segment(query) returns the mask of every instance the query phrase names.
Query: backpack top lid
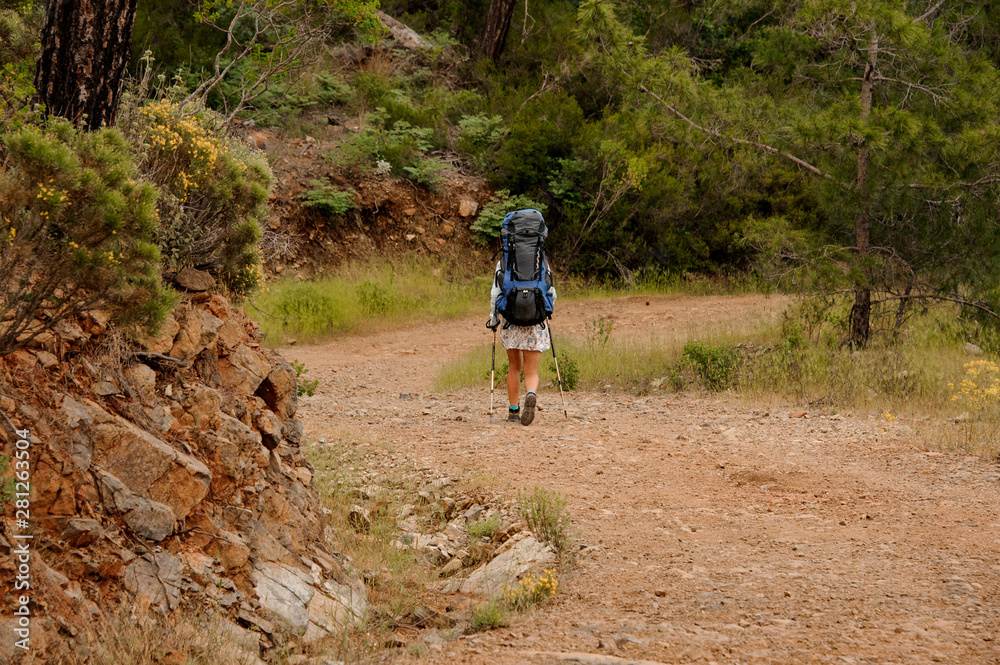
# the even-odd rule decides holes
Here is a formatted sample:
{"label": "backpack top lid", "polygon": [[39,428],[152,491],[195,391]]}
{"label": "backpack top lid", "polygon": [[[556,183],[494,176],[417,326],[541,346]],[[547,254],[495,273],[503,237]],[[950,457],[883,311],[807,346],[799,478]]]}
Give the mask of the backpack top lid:
{"label": "backpack top lid", "polygon": [[501,237],[505,239],[507,235],[511,234],[528,236],[539,235],[543,243],[547,236],[547,228],[542,213],[534,209],[524,209],[508,213],[502,222]]}

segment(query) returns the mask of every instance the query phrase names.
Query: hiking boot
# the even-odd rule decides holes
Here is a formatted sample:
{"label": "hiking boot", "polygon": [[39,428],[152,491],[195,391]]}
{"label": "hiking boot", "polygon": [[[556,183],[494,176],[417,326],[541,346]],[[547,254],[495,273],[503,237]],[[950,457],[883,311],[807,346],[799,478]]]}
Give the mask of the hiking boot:
{"label": "hiking boot", "polygon": [[519,411],[509,411],[506,421],[509,422],[517,423],[521,420]]}
{"label": "hiking boot", "polygon": [[536,397],[535,393],[528,393],[526,396],[524,405],[521,410],[520,423],[525,426],[530,425],[534,419],[536,403]]}

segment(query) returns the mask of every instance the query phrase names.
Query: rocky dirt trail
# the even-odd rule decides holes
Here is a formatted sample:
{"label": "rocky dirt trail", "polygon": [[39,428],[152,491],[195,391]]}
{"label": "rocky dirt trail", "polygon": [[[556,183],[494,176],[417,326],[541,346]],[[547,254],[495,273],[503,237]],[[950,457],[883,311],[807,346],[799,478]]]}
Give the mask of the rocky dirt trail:
{"label": "rocky dirt trail", "polygon": [[[392,443],[394,454],[453,475],[473,468],[497,474],[513,488],[539,485],[566,494],[579,549],[579,561],[564,574],[557,598],[505,628],[432,645],[420,662],[439,663],[930,663],[1000,663],[1000,468],[978,457],[928,450],[911,421],[816,412],[795,419],[796,405],[750,405],[731,397],[665,393],[641,398],[618,392],[576,392],[569,397],[572,419],[564,419],[555,392],[540,395],[545,409],[530,428],[487,420],[484,391],[431,394],[434,374],[447,357],[491,341],[480,318],[418,325],[406,330],[286,350],[287,357],[305,362],[321,387],[299,410],[309,439],[342,432]],[[757,296],[683,298],[631,298],[561,305],[557,322],[563,332],[582,333],[584,322],[605,311],[616,316],[615,334],[671,331],[683,336],[751,317],[779,317],[784,302]]]}

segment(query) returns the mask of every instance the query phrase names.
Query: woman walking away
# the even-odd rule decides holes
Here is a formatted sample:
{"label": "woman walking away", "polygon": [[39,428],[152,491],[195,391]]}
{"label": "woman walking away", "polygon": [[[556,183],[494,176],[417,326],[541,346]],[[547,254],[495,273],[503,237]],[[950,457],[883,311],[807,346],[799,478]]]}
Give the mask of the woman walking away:
{"label": "woman walking away", "polygon": [[[550,348],[550,332],[545,320],[551,317],[556,296],[551,274],[544,252],[544,241],[548,233],[541,213],[535,210],[522,210],[508,214],[503,222],[501,234],[502,256],[497,265],[491,293],[491,316],[487,326],[494,330],[501,325],[500,338],[508,357],[507,385],[509,402],[508,422],[519,422],[527,427],[533,421],[537,404],[538,370],[542,353]],[[526,395],[523,408],[519,405],[520,377],[523,370]]]}

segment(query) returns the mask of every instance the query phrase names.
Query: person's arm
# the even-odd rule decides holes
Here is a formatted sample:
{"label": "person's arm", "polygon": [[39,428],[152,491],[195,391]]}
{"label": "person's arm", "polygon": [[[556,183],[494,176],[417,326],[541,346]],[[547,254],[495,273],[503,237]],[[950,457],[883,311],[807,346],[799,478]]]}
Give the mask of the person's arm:
{"label": "person's arm", "polygon": [[500,323],[496,309],[497,300],[502,291],[498,283],[497,275],[500,269],[500,265],[498,262],[492,283],[490,298],[491,304],[490,319],[488,325],[490,328]]}

